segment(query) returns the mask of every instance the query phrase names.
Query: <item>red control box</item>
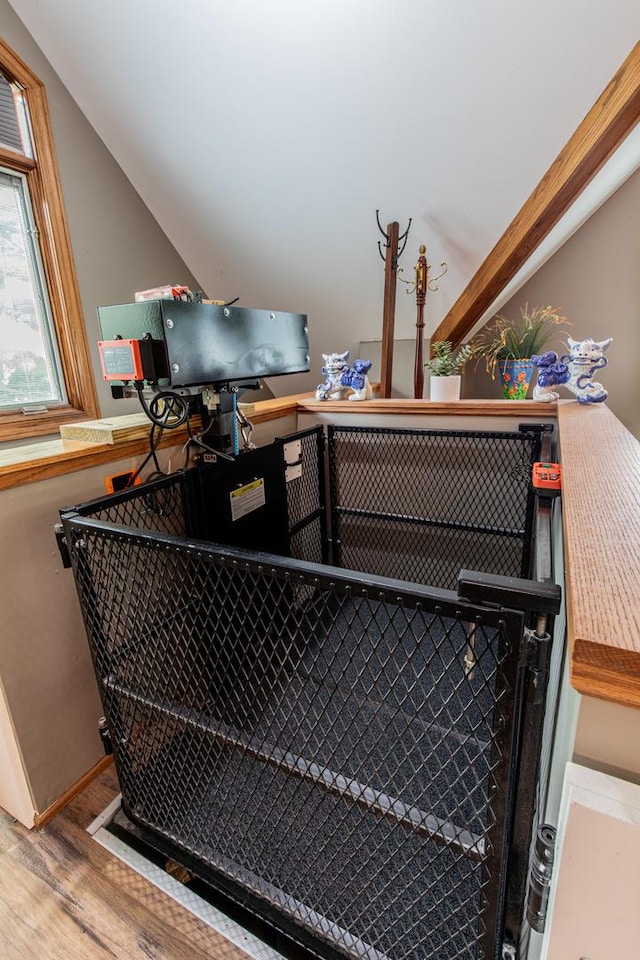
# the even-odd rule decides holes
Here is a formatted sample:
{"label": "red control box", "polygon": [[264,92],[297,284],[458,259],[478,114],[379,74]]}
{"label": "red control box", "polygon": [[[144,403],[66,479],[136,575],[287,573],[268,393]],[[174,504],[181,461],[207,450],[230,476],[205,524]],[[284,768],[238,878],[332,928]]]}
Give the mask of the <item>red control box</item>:
{"label": "red control box", "polygon": [[533,486],[539,492],[543,492],[547,495],[552,496],[559,494],[561,490],[562,480],[562,472],[561,465],[557,463],[541,462],[536,462],[533,466]]}
{"label": "red control box", "polygon": [[98,345],[103,375],[103,379],[109,381],[113,380],[124,381],[141,381],[145,379],[143,361],[141,354],[140,341],[136,339],[120,339],[116,340],[99,341]]}

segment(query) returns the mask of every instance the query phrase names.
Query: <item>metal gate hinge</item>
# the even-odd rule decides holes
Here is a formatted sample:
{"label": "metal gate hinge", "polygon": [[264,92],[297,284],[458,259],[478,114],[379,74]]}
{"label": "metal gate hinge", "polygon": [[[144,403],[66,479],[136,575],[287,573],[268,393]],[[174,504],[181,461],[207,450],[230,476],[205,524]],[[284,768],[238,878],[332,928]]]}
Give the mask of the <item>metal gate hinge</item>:
{"label": "metal gate hinge", "polygon": [[551,638],[549,634],[540,635],[536,633],[534,629],[525,626],[524,633],[526,642],[525,646],[524,657],[525,665],[536,668],[543,666],[546,659],[546,651]]}
{"label": "metal gate hinge", "polygon": [[69,569],[72,565],[68,546],[64,532],[63,524],[60,522],[54,524],[54,532],[58,548],[61,556],[63,567]]}
{"label": "metal gate hinge", "polygon": [[548,662],[548,651],[551,638],[549,634],[539,635],[531,628],[525,628],[524,633],[525,637],[524,664],[532,673],[534,687],[536,691],[534,698],[534,704],[540,704],[544,696],[544,681],[549,673]]}
{"label": "metal gate hinge", "polygon": [[549,894],[555,856],[556,828],[549,824],[541,824],[537,830],[530,867],[526,909],[526,919],[533,930],[539,933],[544,932],[548,909]]}
{"label": "metal gate hinge", "polygon": [[523,646],[522,657],[523,666],[532,667],[537,663],[538,653],[538,648],[537,639],[535,633],[531,628],[525,627],[524,630],[524,636],[525,642]]}

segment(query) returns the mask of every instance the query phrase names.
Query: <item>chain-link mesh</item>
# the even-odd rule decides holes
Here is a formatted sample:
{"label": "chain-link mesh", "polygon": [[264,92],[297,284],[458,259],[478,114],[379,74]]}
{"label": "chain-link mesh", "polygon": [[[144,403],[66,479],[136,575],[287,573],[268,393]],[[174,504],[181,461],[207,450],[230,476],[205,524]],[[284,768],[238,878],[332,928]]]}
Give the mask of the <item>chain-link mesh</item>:
{"label": "chain-link mesh", "polygon": [[327,542],[323,439],[322,428],[314,428],[280,440],[286,464],[286,489],[291,557],[319,563],[327,562]]}
{"label": "chain-link mesh", "polygon": [[[313,935],[316,955],[376,960],[475,960],[493,957],[499,921],[504,845],[507,838],[510,754],[522,618],[474,608],[441,591],[332,570],[330,580],[319,565],[253,556],[250,552],[190,544],[159,532],[154,536],[68,515],[64,520],[128,816],[168,839],[199,863],[269,908],[277,910],[292,937]],[[163,524],[169,514],[150,511],[144,491],[136,508],[134,494],[107,519]]]}
{"label": "chain-link mesh", "polygon": [[126,527],[184,536],[187,531],[187,520],[188,508],[186,504],[187,491],[190,474],[186,471],[138,487],[134,487],[118,494],[90,502],[76,509],[79,515],[89,516],[98,521],[116,524]]}
{"label": "chain-link mesh", "polygon": [[339,566],[454,589],[459,569],[464,568],[510,576],[528,576],[533,512],[531,468],[538,456],[540,440],[536,433],[505,433],[409,430],[330,426],[329,431],[329,454],[332,504],[331,515],[334,560]]}

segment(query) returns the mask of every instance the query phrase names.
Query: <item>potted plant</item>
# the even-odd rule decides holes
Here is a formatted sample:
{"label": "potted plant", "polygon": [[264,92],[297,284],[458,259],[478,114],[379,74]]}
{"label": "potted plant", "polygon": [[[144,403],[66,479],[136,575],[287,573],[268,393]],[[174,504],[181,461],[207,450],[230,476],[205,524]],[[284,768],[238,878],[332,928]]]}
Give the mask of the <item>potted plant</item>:
{"label": "potted plant", "polygon": [[532,357],[541,353],[543,347],[554,333],[560,334],[559,325],[567,322],[556,307],[550,306],[529,308],[528,303],[521,307],[519,319],[511,320],[500,314],[472,340],[474,355],[484,357],[487,371],[494,380],[498,369],[502,382],[502,394],[504,399],[526,399],[533,372]]}
{"label": "potted plant", "polygon": [[430,397],[431,401],[447,402],[459,400],[460,394],[461,376],[459,372],[465,364],[473,356],[473,347],[469,344],[461,346],[457,353],[454,353],[451,341],[437,341],[432,344],[432,348],[434,356],[423,365],[430,374]]}

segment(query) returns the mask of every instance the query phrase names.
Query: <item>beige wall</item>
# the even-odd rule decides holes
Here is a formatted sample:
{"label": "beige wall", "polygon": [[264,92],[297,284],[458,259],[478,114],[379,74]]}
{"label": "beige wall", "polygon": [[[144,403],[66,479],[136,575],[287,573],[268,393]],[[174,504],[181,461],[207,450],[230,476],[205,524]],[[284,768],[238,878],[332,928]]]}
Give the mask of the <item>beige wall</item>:
{"label": "beige wall", "polygon": [[[609,960],[637,957],[640,938],[640,914],[637,907],[640,890],[640,787],[570,763],[567,769],[563,792],[550,893],[550,910],[543,939],[541,955],[545,960]],[[540,954],[531,952],[531,960]]]}
{"label": "beige wall", "polygon": [[589,697],[581,697],[576,736],[574,757],[575,761],[598,770],[640,783],[640,710]]}
{"label": "beige wall", "polygon": [[24,772],[22,758],[3,690],[0,683],[0,807],[10,812],[13,816],[27,827],[31,827],[34,822],[34,802]]}
{"label": "beige wall", "polygon": [[[637,371],[640,352],[640,171],[637,171],[525,285],[500,312],[508,316],[517,317],[521,304],[539,305],[552,304],[560,307],[572,324],[568,331],[573,339],[590,336],[597,340],[612,336],[613,342],[607,353],[608,365],[596,378],[609,390],[608,405],[630,431],[640,438],[640,378]],[[482,367],[475,374],[471,368],[463,380],[464,395],[468,397],[499,397],[499,384],[489,378]],[[550,344],[551,349],[564,351],[565,343]],[[571,400],[572,394],[560,388],[561,395]]]}
{"label": "beige wall", "polygon": [[0,35],[39,77],[46,87],[80,291],[103,415],[121,414],[135,408],[134,401],[113,401],[99,374],[99,364],[96,346],[99,336],[96,308],[101,305],[133,301],[134,291],[169,282],[184,283],[197,290],[199,285],[143,203],[133,187],[59,80],[44,56],[6,1],[0,0]]}
{"label": "beige wall", "polygon": [[3,612],[0,645],[0,675],[9,712],[36,812],[42,812],[101,757],[102,751],[96,727],[101,708],[71,571],[63,568],[53,532],[59,508],[100,496],[104,489],[103,476],[130,468],[131,464],[123,461],[61,477],[0,492],[0,515],[3,549],[7,558],[0,581],[0,608]]}
{"label": "beige wall", "polygon": [[[39,813],[101,757],[101,747],[95,724],[101,708],[89,660],[72,575],[62,569],[52,530],[60,506],[98,495],[104,490],[103,477],[113,469],[104,467],[0,493],[0,521],[3,577],[0,583],[0,608],[4,613],[0,638],[0,684],[3,693],[0,720],[0,802],[17,810],[22,820],[29,795]],[[96,372],[99,368],[96,345],[99,336],[96,311],[98,305],[131,301],[136,290],[162,282],[184,282],[197,289],[197,283],[59,80],[7,2],[0,0],[0,34],[46,85],[83,307]],[[96,376],[103,414],[125,413],[129,404],[112,400],[100,377]],[[27,771],[26,783],[20,783],[16,774],[18,759]]]}
{"label": "beige wall", "polygon": [[[0,492],[0,524],[5,561],[0,586],[0,609],[2,613],[2,631],[0,635],[0,804],[29,827],[24,811],[31,796],[35,812],[41,813],[104,755],[96,724],[102,711],[72,572],[63,568],[53,532],[61,507],[75,505],[105,494],[104,479],[107,475],[132,469],[137,462],[130,458]],[[287,417],[257,426],[253,438],[259,446],[295,430],[295,417]],[[183,465],[183,454],[179,448],[159,452],[164,469]],[[16,777],[16,759],[18,755],[23,769],[24,783]]]}
{"label": "beige wall", "polygon": [[[96,724],[102,712],[72,572],[63,568],[53,529],[61,509],[105,495],[104,477],[135,468],[138,460],[130,458],[0,492],[0,521],[4,560],[0,588],[1,631],[0,636],[0,753],[0,804],[23,822],[24,801],[18,812],[13,805],[15,797],[30,792],[35,813],[41,813],[104,755]],[[183,465],[181,448],[171,448],[158,452],[164,469]],[[16,783],[16,749],[23,768],[24,784]],[[14,780],[11,792],[7,790],[9,772]]]}

